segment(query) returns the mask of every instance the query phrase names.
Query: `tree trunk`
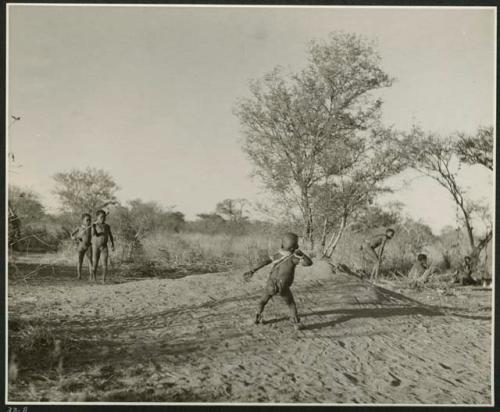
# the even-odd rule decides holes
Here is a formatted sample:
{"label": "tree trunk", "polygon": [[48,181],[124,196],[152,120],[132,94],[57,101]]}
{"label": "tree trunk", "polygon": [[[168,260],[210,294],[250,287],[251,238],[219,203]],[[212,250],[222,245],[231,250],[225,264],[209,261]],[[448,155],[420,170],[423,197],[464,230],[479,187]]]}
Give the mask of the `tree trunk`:
{"label": "tree trunk", "polygon": [[323,251],[323,257],[331,258],[332,255],[335,250],[338,243],[341,238],[346,227],[347,219],[344,215],[341,220],[340,226],[337,232],[338,233],[332,233],[332,235],[329,241],[327,246]]}
{"label": "tree trunk", "polygon": [[479,241],[476,247],[479,251],[480,252],[486,247],[491,240],[492,238],[492,230],[491,230],[489,231],[488,231],[485,237]]}
{"label": "tree trunk", "polygon": [[320,243],[321,247],[322,252],[323,251],[325,250],[326,240],[327,234],[328,220],[326,217],[324,220],[322,234]]}
{"label": "tree trunk", "polygon": [[308,194],[306,189],[302,189],[302,210],[304,221],[304,236],[305,240],[309,243],[310,250],[314,250],[314,233],[313,216],[312,209],[310,203]]}
{"label": "tree trunk", "polygon": [[479,257],[481,252],[487,245],[490,240],[491,242],[492,236],[492,231],[488,231],[485,237],[478,242],[474,247],[472,250],[470,255],[472,264],[474,270],[476,269],[479,262]]}
{"label": "tree trunk", "polygon": [[135,240],[133,240],[133,241],[129,243],[128,252],[127,251],[128,256],[127,257],[127,261],[132,261],[133,253],[135,246]]}
{"label": "tree trunk", "polygon": [[476,269],[479,262],[479,256],[481,251],[487,243],[492,235],[492,231],[488,232],[485,238],[477,244],[474,239],[473,228],[470,221],[470,217],[465,208],[460,205],[461,210],[463,215],[468,237],[470,249],[471,264],[474,271]]}
{"label": "tree trunk", "polygon": [[464,219],[468,237],[471,254],[472,256],[476,251],[476,247],[474,238],[473,233],[473,229],[470,223],[468,214],[463,210]]}

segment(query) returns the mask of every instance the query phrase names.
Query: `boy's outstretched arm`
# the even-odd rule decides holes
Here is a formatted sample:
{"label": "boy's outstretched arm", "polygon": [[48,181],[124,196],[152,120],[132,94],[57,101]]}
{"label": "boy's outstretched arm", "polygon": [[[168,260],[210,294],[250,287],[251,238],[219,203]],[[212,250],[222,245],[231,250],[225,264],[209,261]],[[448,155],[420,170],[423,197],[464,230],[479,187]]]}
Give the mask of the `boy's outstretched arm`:
{"label": "boy's outstretched arm", "polygon": [[254,273],[256,272],[263,267],[268,265],[268,264],[272,263],[272,260],[270,258],[266,258],[268,259],[263,260],[258,266],[251,270],[246,272],[243,274],[243,278],[247,281],[250,280]]}

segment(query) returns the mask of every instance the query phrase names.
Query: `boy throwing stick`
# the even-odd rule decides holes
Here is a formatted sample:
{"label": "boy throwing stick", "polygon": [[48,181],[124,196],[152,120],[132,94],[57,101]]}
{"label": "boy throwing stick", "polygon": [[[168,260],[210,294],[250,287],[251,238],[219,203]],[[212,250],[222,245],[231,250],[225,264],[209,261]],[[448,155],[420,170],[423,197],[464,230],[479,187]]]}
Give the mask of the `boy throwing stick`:
{"label": "boy throwing stick", "polygon": [[269,258],[262,262],[258,267],[243,274],[245,281],[249,281],[255,272],[265,266],[272,263],[270,274],[263,294],[259,302],[258,311],[255,317],[255,324],[263,323],[262,314],[265,306],[272,297],[276,295],[280,295],[288,306],[291,320],[297,330],[301,330],[301,325],[293,295],[290,289],[294,279],[295,267],[300,263],[304,266],[311,266],[312,262],[310,258],[298,249],[298,236],[293,233],[287,233],[283,236],[281,249],[273,258]]}

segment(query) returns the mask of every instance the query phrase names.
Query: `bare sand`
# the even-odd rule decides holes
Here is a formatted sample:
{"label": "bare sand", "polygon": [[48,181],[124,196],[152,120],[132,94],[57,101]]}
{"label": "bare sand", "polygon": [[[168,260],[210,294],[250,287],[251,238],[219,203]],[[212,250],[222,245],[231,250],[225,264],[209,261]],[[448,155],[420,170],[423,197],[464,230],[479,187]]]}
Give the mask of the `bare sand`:
{"label": "bare sand", "polygon": [[[320,403],[491,404],[491,291],[477,287],[455,288],[449,296],[432,290],[416,293],[384,285],[374,286],[351,275],[333,270],[328,263],[319,261],[309,268],[299,268],[292,288],[305,328],[295,331],[287,319],[287,309],[278,297],[270,301],[265,313],[266,325],[253,325],[252,321],[259,295],[267,276],[266,270],[261,270],[249,284],[243,281],[240,272],[186,276],[178,279],[148,279],[99,285],[73,279],[73,269],[56,268],[55,272],[41,273],[25,282],[12,276],[9,285],[9,349],[16,357],[17,378],[9,383],[9,401],[209,402]],[[44,331],[33,348],[21,350],[28,331]],[[110,279],[117,281],[116,272]]]}

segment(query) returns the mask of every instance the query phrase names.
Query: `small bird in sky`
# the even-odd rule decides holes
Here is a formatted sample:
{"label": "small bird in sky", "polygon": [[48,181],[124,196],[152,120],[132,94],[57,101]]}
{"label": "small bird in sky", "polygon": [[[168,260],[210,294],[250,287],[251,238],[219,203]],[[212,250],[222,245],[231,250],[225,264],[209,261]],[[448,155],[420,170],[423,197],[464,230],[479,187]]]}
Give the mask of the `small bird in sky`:
{"label": "small bird in sky", "polygon": [[17,121],[21,119],[21,117],[19,116],[17,117],[13,115],[11,115],[12,118]]}

